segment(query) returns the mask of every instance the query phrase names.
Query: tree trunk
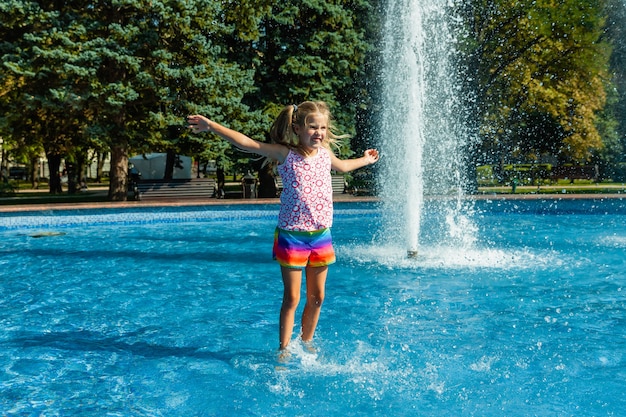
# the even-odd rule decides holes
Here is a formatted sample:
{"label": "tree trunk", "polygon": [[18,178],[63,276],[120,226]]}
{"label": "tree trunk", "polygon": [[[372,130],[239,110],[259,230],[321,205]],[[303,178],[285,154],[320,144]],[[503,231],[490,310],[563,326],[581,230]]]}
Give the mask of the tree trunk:
{"label": "tree trunk", "polygon": [[110,183],[108,197],[110,201],[126,201],[128,194],[128,150],[126,145],[115,145],[111,150],[111,154]]}
{"label": "tree trunk", "polygon": [[166,157],[166,164],[164,174],[164,180],[171,180],[173,177],[174,168],[176,163],[176,154],[175,152],[171,150],[167,150]]}
{"label": "tree trunk", "polygon": [[75,162],[71,162],[66,159],[66,170],[67,176],[68,194],[72,195],[77,193],[77,167]]}
{"label": "tree trunk", "polygon": [[33,189],[38,189],[39,185],[40,177],[39,172],[40,174],[40,167],[39,156],[36,157],[31,159],[30,164],[30,171],[31,185]]}
{"label": "tree trunk", "polygon": [[49,183],[49,192],[52,194],[62,194],[61,178],[59,174],[60,173],[61,159],[61,155],[55,154],[48,154],[47,157],[50,176]]}
{"label": "tree trunk", "polygon": [[277,196],[276,181],[274,176],[272,172],[273,171],[271,166],[268,162],[268,164],[262,165],[258,168],[258,176],[259,180],[258,195],[259,198],[273,198]]}
{"label": "tree trunk", "polygon": [[75,172],[76,176],[76,191],[83,190],[86,186],[87,178],[86,174],[87,164],[87,155],[83,153],[79,153],[76,158],[76,168]]}
{"label": "tree trunk", "polygon": [[463,161],[462,166],[465,171],[465,184],[463,184],[465,194],[473,195],[478,193],[478,178],[476,161],[479,160],[478,151],[478,146],[471,138],[467,138],[467,144],[461,149]]}
{"label": "tree trunk", "polygon": [[96,182],[101,184],[102,180],[103,172],[105,160],[106,160],[107,154],[105,153],[98,152],[97,155],[97,163]]}

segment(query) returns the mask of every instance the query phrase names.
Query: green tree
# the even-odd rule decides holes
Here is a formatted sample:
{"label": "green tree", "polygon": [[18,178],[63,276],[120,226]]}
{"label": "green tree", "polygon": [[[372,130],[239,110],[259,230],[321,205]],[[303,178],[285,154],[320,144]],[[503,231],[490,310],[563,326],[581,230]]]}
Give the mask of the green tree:
{"label": "green tree", "polygon": [[188,113],[199,111],[238,121],[244,128],[249,120],[261,117],[259,112],[250,112],[241,99],[253,86],[253,72],[225,59],[224,37],[233,33],[233,26],[224,24],[222,4],[206,0],[161,2],[128,0],[110,2],[45,2],[35,3],[14,0],[3,4],[3,31],[10,34],[2,45],[3,64],[3,107],[10,115],[3,119],[4,132],[40,139],[48,155],[51,172],[56,172],[62,156],[75,165],[84,160],[88,148],[100,150],[111,149],[110,196],[113,201],[126,199],[128,155],[132,152],[163,149],[177,152],[203,149],[206,138],[189,138],[184,128],[184,118]]}
{"label": "green tree", "polygon": [[[335,116],[338,131],[356,136],[365,131],[355,129],[357,110],[363,112],[372,101],[365,86],[365,60],[371,47],[366,38],[368,23],[374,20],[370,2],[364,1],[310,0],[293,4],[269,0],[256,1],[244,0],[225,5],[224,14],[225,23],[235,29],[225,39],[228,61],[237,63],[254,74],[254,88],[244,95],[241,101],[251,108],[262,110],[262,116],[251,119],[246,128],[237,119],[223,120],[228,126],[237,130],[243,127],[246,134],[258,140],[266,140],[270,125],[283,106],[307,100],[322,100],[329,103]],[[231,165],[237,171],[245,171],[254,166],[262,177],[261,164],[248,154],[228,146],[220,157],[221,162]],[[344,146],[339,150],[345,157],[351,153],[350,146]]]}
{"label": "green tree", "polygon": [[[44,149],[48,157],[51,172],[58,172],[62,153],[68,148],[70,135],[76,134],[75,103],[75,96],[62,94],[63,75],[58,72],[58,66],[63,57],[53,52],[47,55],[40,46],[46,45],[49,51],[55,51],[59,40],[57,24],[62,18],[59,13],[47,11],[35,3],[16,1],[9,1],[0,4],[2,20],[2,41],[0,48],[3,60],[3,70],[0,75],[3,92],[0,101],[2,108],[2,132],[5,139],[24,148]],[[50,182],[51,192],[58,192],[61,183],[55,175]]]}
{"label": "green tree", "polygon": [[91,106],[98,114],[94,128],[111,140],[112,165],[117,173],[118,183],[112,185],[112,199],[121,199],[125,189],[127,159],[129,150],[143,151],[160,150],[171,153],[198,152],[205,147],[206,137],[190,138],[184,127],[186,114],[197,112],[220,115],[227,119],[237,119],[244,125],[252,117],[240,98],[252,87],[252,73],[224,58],[223,38],[234,30],[223,23],[221,3],[204,0],[197,1],[149,2],[128,1],[112,6],[105,2],[96,13],[100,17],[93,47],[99,66],[98,82],[92,93],[93,102]]}
{"label": "green tree", "polygon": [[584,161],[590,159],[595,151],[603,146],[596,121],[598,114],[604,107],[606,98],[607,62],[610,49],[601,39],[604,21],[602,2],[565,0],[518,1],[500,0],[493,2],[475,0],[462,3],[459,12],[465,22],[466,36],[462,44],[465,58],[463,64],[467,81],[466,90],[473,92],[471,105],[477,118],[475,127],[481,134],[483,158],[498,161],[535,158],[546,152],[553,152],[562,161]]}
{"label": "green tree", "polygon": [[[8,0],[0,4],[3,40],[0,45],[3,62],[0,84],[0,105],[4,111],[0,123],[1,132],[16,143],[27,143],[45,150],[52,173],[58,172],[62,159],[79,174],[90,152],[111,153],[112,162],[109,195],[112,200],[126,199],[127,162],[129,154],[159,151],[174,155],[185,152],[203,160],[216,159],[236,170],[244,170],[250,164],[250,155],[241,153],[208,135],[188,135],[184,119],[187,114],[200,112],[260,140],[265,140],[271,122],[283,105],[308,99],[328,101],[335,113],[338,130],[355,135],[365,130],[356,128],[355,115],[368,115],[372,101],[366,86],[366,59],[372,50],[367,38],[367,28],[376,22],[370,1],[307,0],[295,6],[271,0],[228,2],[215,2],[207,0],[171,1],[119,0],[111,2],[75,2]],[[58,178],[52,177],[51,192],[59,191]],[[343,155],[350,155],[349,145],[341,149]]]}
{"label": "green tree", "polygon": [[[369,99],[358,81],[364,78],[364,65],[370,46],[367,41],[366,26],[372,13],[370,2],[359,0],[344,1],[336,0],[305,0],[297,4],[266,0],[261,2],[239,2],[233,6],[233,13],[227,14],[228,23],[237,23],[240,32],[229,41],[230,59],[255,70],[255,84],[258,90],[244,99],[253,108],[261,108],[273,120],[283,106],[307,100],[322,100],[329,104],[336,118],[338,130],[354,135],[356,109]],[[247,10],[255,10],[255,13],[246,13]]]}
{"label": "green tree", "polygon": [[613,53],[611,54],[610,65],[611,82],[608,89],[609,93],[608,104],[602,119],[602,128],[605,147],[598,157],[605,168],[606,174],[614,177],[616,165],[621,162],[626,163],[626,38],[626,2],[622,0],[608,0],[606,7],[606,13],[608,17],[605,34],[606,38],[613,46]]}

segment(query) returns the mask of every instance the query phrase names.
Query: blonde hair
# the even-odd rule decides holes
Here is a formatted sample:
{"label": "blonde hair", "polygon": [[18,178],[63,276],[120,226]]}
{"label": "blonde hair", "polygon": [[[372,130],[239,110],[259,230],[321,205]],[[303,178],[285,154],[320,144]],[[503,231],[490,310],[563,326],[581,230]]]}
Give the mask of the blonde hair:
{"label": "blonde hair", "polygon": [[339,148],[339,139],[347,138],[350,135],[336,135],[334,132],[333,118],[328,105],[324,102],[319,101],[315,102],[311,101],[306,101],[298,105],[289,105],[284,107],[273,124],[270,131],[270,137],[274,143],[278,143],[293,149],[299,149],[301,145],[293,127],[295,125],[303,127],[306,125],[308,118],[311,114],[320,114],[327,118],[327,135],[322,145],[328,148],[332,145]]}

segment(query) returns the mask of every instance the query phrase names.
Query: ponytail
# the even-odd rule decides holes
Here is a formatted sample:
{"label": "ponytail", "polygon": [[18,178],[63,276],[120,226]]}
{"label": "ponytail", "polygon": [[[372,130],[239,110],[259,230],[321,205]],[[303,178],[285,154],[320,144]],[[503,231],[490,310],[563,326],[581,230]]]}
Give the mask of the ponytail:
{"label": "ponytail", "polygon": [[323,115],[327,118],[328,126],[327,141],[324,145],[328,148],[331,144],[337,147],[339,146],[338,139],[343,139],[349,137],[349,135],[343,135],[339,136],[334,133],[333,119],[327,104],[320,101],[316,102],[306,101],[298,105],[293,104],[284,107],[273,124],[270,131],[270,137],[273,142],[284,145],[292,149],[300,147],[298,138],[293,128],[294,125],[305,126],[308,116],[313,113],[318,113]]}
{"label": "ponytail", "polygon": [[270,137],[273,142],[284,145],[290,148],[294,148],[298,146],[298,139],[293,128],[293,124],[295,121],[295,116],[298,106],[294,105],[285,106],[281,111],[271,127],[270,133]]}

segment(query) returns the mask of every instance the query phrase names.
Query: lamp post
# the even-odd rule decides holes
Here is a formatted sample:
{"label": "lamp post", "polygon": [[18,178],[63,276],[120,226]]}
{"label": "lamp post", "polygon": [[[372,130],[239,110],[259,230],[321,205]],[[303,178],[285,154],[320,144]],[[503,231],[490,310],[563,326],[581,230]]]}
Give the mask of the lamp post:
{"label": "lamp post", "polygon": [[3,143],[3,139],[4,138],[0,137],[0,172],[5,172],[3,171],[5,168],[5,161]]}
{"label": "lamp post", "polygon": [[9,177],[8,168],[6,165],[6,163],[3,144],[4,142],[2,137],[0,137],[0,181],[4,182],[8,182]]}

